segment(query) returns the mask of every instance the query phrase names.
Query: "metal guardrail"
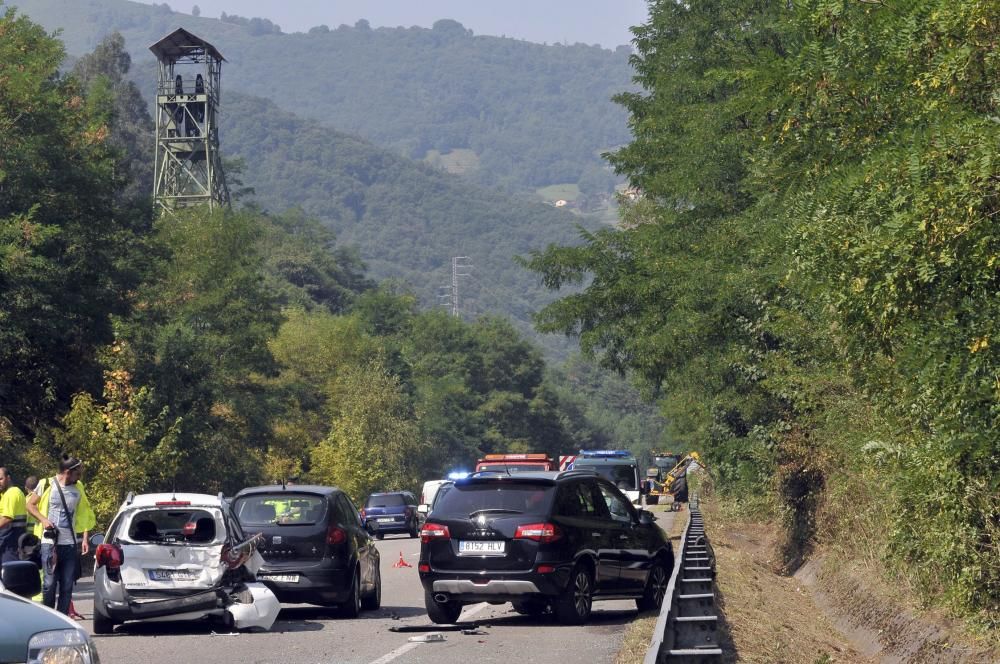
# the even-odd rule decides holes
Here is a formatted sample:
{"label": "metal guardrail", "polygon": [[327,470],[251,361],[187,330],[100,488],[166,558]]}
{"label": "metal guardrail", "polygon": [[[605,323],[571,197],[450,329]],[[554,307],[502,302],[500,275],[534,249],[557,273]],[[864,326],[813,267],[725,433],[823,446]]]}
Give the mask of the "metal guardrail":
{"label": "metal guardrail", "polygon": [[721,661],[719,616],[715,601],[715,563],[714,554],[705,534],[703,521],[696,497],[689,505],[689,520],[682,536],[679,550],[675,554],[675,562],[649,649],[643,664],[701,664]]}

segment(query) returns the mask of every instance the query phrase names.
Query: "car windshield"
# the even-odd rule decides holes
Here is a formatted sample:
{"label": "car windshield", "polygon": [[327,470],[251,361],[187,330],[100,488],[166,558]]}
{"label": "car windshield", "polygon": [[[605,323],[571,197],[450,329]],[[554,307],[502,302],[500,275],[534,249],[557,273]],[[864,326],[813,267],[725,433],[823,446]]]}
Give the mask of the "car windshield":
{"label": "car windshield", "polygon": [[378,494],[369,496],[364,507],[373,507],[378,508],[402,506],[406,504],[403,495],[399,494]]}
{"label": "car windshield", "polygon": [[177,509],[156,508],[139,510],[132,516],[127,533],[127,538],[136,543],[183,544],[210,544],[216,542],[218,538],[216,517],[221,515],[215,510],[199,509],[195,508]]}
{"label": "car windshield", "polygon": [[583,469],[591,469],[610,481],[614,484],[621,490],[637,490],[635,466],[620,464],[590,464],[582,465],[578,464],[577,467]]}
{"label": "car windshield", "polygon": [[470,518],[480,512],[523,514],[538,516],[548,516],[555,491],[555,486],[551,485],[497,481],[454,485],[436,502],[433,511],[436,518]]}
{"label": "car windshield", "polygon": [[546,470],[546,464],[512,463],[489,463],[487,464],[482,464],[478,466],[478,471],[489,471],[510,472]]}
{"label": "car windshield", "polygon": [[243,525],[307,525],[316,523],[325,518],[326,500],[320,496],[282,492],[273,494],[254,494],[237,498],[235,502],[235,510],[237,518]]}

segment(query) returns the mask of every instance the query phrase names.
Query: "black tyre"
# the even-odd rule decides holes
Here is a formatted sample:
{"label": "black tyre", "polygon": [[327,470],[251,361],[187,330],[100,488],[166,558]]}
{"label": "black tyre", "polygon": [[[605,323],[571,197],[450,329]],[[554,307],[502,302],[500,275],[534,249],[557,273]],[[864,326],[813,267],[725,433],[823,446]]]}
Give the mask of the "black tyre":
{"label": "black tyre", "polygon": [[539,600],[521,600],[512,602],[514,610],[518,613],[523,615],[536,616],[543,614],[547,610],[548,606],[546,602]]}
{"label": "black tyre", "polygon": [[372,591],[364,595],[361,600],[361,608],[368,610],[376,610],[380,608],[381,604],[381,600],[382,584],[379,566],[376,566],[374,572],[374,587]]}
{"label": "black tyre", "polygon": [[360,614],[361,609],[360,574],[356,569],[348,598],[344,603],[340,605],[339,610],[341,617],[348,618],[357,618]]}
{"label": "black tyre", "polygon": [[93,615],[93,634],[103,635],[110,634],[113,632],[115,625],[114,621],[98,612],[95,607]]}
{"label": "black tyre", "polygon": [[569,584],[563,592],[552,604],[553,611],[558,621],[564,624],[581,624],[587,621],[591,612],[593,597],[593,577],[589,569],[583,565],[577,565],[572,571]]}
{"label": "black tyre", "polygon": [[641,611],[659,610],[664,599],[667,587],[669,583],[669,573],[665,564],[659,561],[657,561],[650,570],[644,590],[643,596],[636,599],[637,608]]}
{"label": "black tyre", "polygon": [[378,532],[375,535],[376,539],[379,540],[383,540],[385,536],[384,533]]}
{"label": "black tyre", "polygon": [[416,538],[419,534],[419,526],[415,518],[410,526],[409,530],[409,534],[410,538]]}
{"label": "black tyre", "polygon": [[462,611],[462,603],[455,601],[451,601],[443,603],[439,603],[435,601],[431,592],[425,590],[425,606],[429,617],[431,621],[437,624],[452,624],[456,623]]}
{"label": "black tyre", "polygon": [[646,495],[646,505],[657,505],[659,502],[659,495]]}

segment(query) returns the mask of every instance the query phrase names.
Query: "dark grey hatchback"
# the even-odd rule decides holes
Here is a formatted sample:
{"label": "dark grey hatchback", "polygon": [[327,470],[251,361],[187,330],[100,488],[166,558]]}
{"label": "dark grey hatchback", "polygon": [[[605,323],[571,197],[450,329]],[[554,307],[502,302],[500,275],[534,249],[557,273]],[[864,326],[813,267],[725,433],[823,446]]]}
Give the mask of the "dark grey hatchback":
{"label": "dark grey hatchback", "polygon": [[634,599],[641,610],[660,608],[673,566],[673,549],[649,512],[636,511],[620,490],[591,470],[577,470],[560,472],[478,473],[457,482],[435,507],[421,530],[421,550],[418,570],[425,592],[425,605],[432,622],[454,623],[466,603],[485,601],[496,604],[511,602],[518,613],[538,615],[551,608],[558,621],[573,624],[587,621],[594,599]]}
{"label": "dark grey hatchback", "polygon": [[381,603],[381,582],[379,553],[371,537],[363,526],[359,513],[345,493],[334,487],[308,485],[272,485],[243,489],[232,501],[234,513],[247,533],[262,533],[264,538],[258,550],[266,562],[257,574],[257,579],[266,584],[282,603],[338,604],[346,617],[356,617],[361,609],[378,609]]}

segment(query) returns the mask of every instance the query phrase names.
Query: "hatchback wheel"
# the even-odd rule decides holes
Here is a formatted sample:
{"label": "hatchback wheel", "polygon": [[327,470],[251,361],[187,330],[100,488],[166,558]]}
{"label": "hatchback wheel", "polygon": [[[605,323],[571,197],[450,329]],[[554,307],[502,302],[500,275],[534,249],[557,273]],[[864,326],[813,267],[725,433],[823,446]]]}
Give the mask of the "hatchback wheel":
{"label": "hatchback wheel", "polygon": [[361,607],[366,610],[375,610],[380,608],[381,604],[381,597],[382,585],[379,566],[376,566],[374,572],[374,587],[371,593],[365,595],[361,600]]}
{"label": "hatchback wheel", "polygon": [[584,565],[577,565],[572,572],[568,586],[564,591],[553,603],[553,610],[559,622],[566,624],[582,624],[588,619],[591,612],[593,593],[593,580],[590,571]]}
{"label": "hatchback wheel", "polygon": [[93,630],[94,634],[103,635],[112,633],[116,623],[111,619],[101,614],[95,608],[93,615]]}
{"label": "hatchback wheel", "polygon": [[354,576],[348,599],[340,606],[340,613],[342,617],[349,618],[355,618],[359,616],[361,608],[360,579],[360,573],[356,570]]}
{"label": "hatchback wheel", "polygon": [[663,601],[669,581],[669,577],[665,565],[661,562],[656,562],[649,573],[642,598],[635,599],[637,607],[640,611],[659,610]]}
{"label": "hatchback wheel", "polygon": [[376,539],[379,540],[383,540],[385,535],[381,532],[377,532],[375,535]]}
{"label": "hatchback wheel", "polygon": [[442,603],[436,602],[433,597],[433,593],[425,590],[425,605],[428,615],[432,622],[439,624],[452,624],[456,623],[462,611],[462,604],[454,600]]}

